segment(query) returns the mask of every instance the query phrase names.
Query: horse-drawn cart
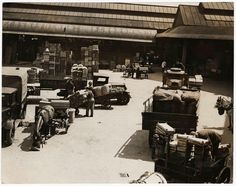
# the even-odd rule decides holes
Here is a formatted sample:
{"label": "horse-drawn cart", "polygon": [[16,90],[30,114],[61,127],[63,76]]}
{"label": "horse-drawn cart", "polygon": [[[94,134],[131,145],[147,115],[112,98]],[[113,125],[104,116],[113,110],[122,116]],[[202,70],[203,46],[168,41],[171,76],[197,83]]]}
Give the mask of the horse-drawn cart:
{"label": "horse-drawn cart", "polygon": [[38,107],[37,105],[35,108],[35,122],[33,126],[33,137],[32,150],[36,150],[40,148],[40,144],[44,144],[46,139],[58,133],[60,129],[61,130],[64,130],[65,135],[66,134],[70,125],[73,121],[73,113],[69,113],[71,112],[69,108],[70,104],[69,100],[50,100],[52,101],[45,100],[41,100]]}
{"label": "horse-drawn cart", "polygon": [[162,173],[169,182],[182,183],[230,183],[230,169],[227,165],[227,158],[229,155],[229,147],[225,144],[220,145],[218,151],[217,156],[213,159],[210,154],[210,144],[208,140],[197,138],[191,135],[177,134],[173,131],[175,130],[166,124],[162,124],[158,123],[158,128],[156,133],[154,137],[155,139],[155,143],[154,145],[156,150],[154,160],[155,158],[155,171]]}

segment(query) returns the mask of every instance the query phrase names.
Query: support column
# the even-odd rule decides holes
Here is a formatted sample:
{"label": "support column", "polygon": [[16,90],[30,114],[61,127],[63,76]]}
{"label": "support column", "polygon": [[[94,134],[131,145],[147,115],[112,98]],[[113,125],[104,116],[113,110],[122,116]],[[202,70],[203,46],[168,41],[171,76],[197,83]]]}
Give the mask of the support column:
{"label": "support column", "polygon": [[187,50],[187,42],[186,38],[183,42],[182,55],[182,62],[185,66],[186,64]]}

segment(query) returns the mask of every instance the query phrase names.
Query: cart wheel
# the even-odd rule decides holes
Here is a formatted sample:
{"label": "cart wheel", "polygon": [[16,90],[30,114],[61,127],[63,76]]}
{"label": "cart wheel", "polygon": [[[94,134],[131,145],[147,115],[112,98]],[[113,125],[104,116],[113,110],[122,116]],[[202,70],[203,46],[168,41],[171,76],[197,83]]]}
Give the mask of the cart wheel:
{"label": "cart wheel", "polygon": [[20,119],[25,119],[26,115],[26,108],[25,106],[20,116]]}
{"label": "cart wheel", "polygon": [[216,183],[229,183],[230,181],[230,168],[228,167],[224,167],[220,172],[217,178],[216,179]]}
{"label": "cart wheel", "polygon": [[8,146],[12,145],[14,136],[15,135],[15,131],[12,127],[12,129],[5,129],[5,135],[6,141],[5,145]]}
{"label": "cart wheel", "polygon": [[130,100],[130,97],[128,93],[124,92],[122,92],[124,93],[120,95],[118,99],[118,103],[122,105],[127,105]]}
{"label": "cart wheel", "polygon": [[110,99],[105,99],[103,103],[103,105],[106,109],[110,109],[111,107],[111,103]]}

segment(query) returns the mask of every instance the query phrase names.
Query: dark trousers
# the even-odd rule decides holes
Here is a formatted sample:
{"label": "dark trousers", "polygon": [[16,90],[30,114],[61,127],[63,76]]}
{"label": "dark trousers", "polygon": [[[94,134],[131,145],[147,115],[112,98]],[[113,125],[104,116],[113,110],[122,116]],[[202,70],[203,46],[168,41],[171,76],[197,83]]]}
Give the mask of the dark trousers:
{"label": "dark trousers", "polygon": [[89,114],[89,109],[90,111],[90,116],[93,117],[94,109],[95,102],[93,98],[92,100],[88,100],[86,110],[86,115],[88,118]]}

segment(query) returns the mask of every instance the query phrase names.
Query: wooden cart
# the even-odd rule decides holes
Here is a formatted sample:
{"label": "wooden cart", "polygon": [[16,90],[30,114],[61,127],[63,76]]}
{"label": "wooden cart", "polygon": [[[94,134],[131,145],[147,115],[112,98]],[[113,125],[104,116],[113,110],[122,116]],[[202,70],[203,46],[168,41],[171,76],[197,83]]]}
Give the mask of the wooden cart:
{"label": "wooden cart", "polygon": [[186,136],[188,135],[183,135],[179,137],[180,142],[174,143],[177,141],[172,141],[172,134],[156,134],[156,142],[155,144],[156,148],[155,167],[155,171],[162,173],[169,182],[180,183],[229,183],[230,179],[230,169],[227,165],[227,158],[229,155],[229,149],[227,148],[222,149],[216,159],[214,160],[210,157],[209,152],[209,145],[207,141],[202,139]]}

